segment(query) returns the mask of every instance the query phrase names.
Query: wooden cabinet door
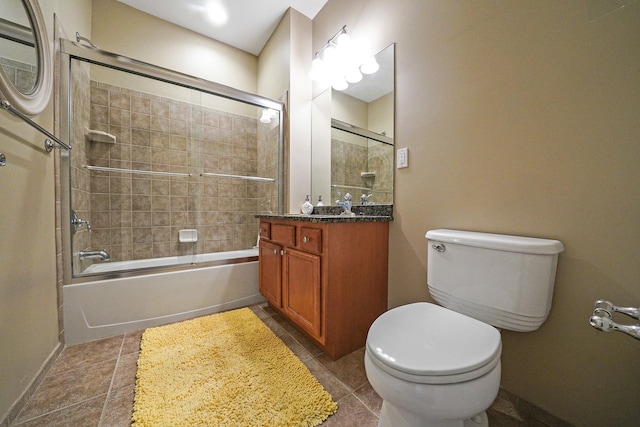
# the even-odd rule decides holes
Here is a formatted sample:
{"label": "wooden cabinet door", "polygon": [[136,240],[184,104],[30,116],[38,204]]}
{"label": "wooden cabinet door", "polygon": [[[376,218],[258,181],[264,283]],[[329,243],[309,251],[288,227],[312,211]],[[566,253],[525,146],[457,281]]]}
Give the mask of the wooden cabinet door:
{"label": "wooden cabinet door", "polygon": [[282,286],[283,296],[282,307],[284,312],[299,326],[318,339],[322,339],[320,261],[320,256],[286,248],[283,257]]}
{"label": "wooden cabinet door", "polygon": [[281,262],[281,246],[266,242],[261,240],[259,246],[259,291],[271,304],[277,307],[282,307],[282,298],[281,281],[282,277]]}

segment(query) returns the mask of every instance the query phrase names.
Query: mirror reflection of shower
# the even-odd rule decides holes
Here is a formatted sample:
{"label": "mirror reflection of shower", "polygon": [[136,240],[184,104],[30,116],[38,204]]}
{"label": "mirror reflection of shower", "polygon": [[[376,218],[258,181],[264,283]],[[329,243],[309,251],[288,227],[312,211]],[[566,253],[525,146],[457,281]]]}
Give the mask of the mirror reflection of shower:
{"label": "mirror reflection of shower", "polygon": [[393,139],[337,120],[332,119],[331,124],[331,203],[342,199],[341,194],[352,193],[355,205],[392,204],[393,184]]}
{"label": "mirror reflection of shower", "polygon": [[32,93],[36,83],[38,62],[37,51],[35,45],[35,39],[28,14],[21,0],[4,0],[0,5],[0,65],[8,81],[20,92],[27,95]]}
{"label": "mirror reflection of shower", "polygon": [[280,141],[279,111],[269,110],[275,120],[261,121],[262,107],[198,90],[72,59],[70,80],[71,108],[70,127],[73,149],[70,153],[70,207],[73,212],[71,237],[73,276],[93,275],[102,270],[101,263],[151,259],[160,260],[160,265],[195,263],[199,254],[249,249],[255,246],[258,227],[256,212],[278,212],[278,165]]}

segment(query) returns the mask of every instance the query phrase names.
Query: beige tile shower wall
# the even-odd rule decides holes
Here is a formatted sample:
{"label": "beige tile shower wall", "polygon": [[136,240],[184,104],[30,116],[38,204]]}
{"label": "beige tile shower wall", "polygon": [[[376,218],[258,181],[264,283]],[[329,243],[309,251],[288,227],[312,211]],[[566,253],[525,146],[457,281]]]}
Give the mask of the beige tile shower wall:
{"label": "beige tile shower wall", "polygon": [[373,181],[372,189],[369,193],[374,195],[370,200],[376,204],[393,204],[393,183],[394,161],[394,146],[391,146],[369,140],[370,145],[367,152],[368,156],[368,171],[377,172]]}
{"label": "beige tile shower wall", "polygon": [[[91,217],[93,228],[91,243],[93,249],[106,249],[114,260],[139,259],[242,249],[254,246],[257,234],[257,220],[253,217],[259,206],[258,187],[254,181],[199,176],[201,172],[243,175],[256,175],[258,171],[258,123],[256,119],[214,110],[183,102],[92,81],[91,86],[91,128],[116,135],[116,144],[87,142],[87,160],[91,165],[148,171],[191,173],[191,177],[183,177],[91,171]],[[179,229],[197,228],[199,238],[197,243],[179,243],[178,238]]]}
{"label": "beige tile shower wall", "polygon": [[34,87],[36,78],[37,67],[30,64],[3,57],[4,58],[0,58],[0,65],[9,79],[18,90],[23,93],[30,93]]}
{"label": "beige tile shower wall", "polygon": [[[332,138],[331,161],[331,183],[340,187],[332,187],[331,194],[331,202],[342,198],[337,192],[344,194],[348,193],[352,194],[354,204],[359,204],[359,198],[363,191],[352,187],[364,187],[364,183],[360,175],[361,171],[367,171],[367,146],[345,141],[336,138]],[[363,141],[364,138],[357,138]]]}
{"label": "beige tile shower wall", "polygon": [[[376,204],[392,204],[393,147],[369,140],[370,147],[356,143],[357,139],[352,138],[347,141],[332,137],[331,144],[331,183],[341,186],[331,188],[331,202],[342,198],[338,193],[352,193],[353,205],[359,205],[361,194],[372,195],[369,200]],[[375,178],[363,178],[360,172],[376,172]],[[365,141],[365,139],[358,137],[359,140]],[[361,188],[370,188],[367,191]]]}

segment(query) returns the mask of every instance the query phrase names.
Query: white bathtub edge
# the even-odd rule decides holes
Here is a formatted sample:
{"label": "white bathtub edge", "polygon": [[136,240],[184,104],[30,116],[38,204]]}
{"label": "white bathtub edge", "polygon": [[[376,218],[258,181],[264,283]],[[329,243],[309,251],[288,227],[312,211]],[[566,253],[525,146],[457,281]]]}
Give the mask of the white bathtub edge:
{"label": "white bathtub edge", "polygon": [[66,345],[72,345],[123,334],[201,316],[264,302],[265,300],[258,290],[258,262],[209,267],[122,279],[113,279],[102,281],[63,286],[64,335]]}

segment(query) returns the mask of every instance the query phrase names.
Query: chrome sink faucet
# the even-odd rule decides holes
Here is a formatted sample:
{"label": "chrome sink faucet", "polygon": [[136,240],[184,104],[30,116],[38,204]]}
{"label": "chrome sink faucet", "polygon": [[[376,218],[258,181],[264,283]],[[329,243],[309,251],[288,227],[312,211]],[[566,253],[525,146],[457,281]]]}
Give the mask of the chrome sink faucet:
{"label": "chrome sink faucet", "polygon": [[372,198],[373,194],[367,194],[369,195],[363,194],[362,194],[360,198],[360,204],[363,205],[372,205],[375,203],[371,200],[371,196]]}
{"label": "chrome sink faucet", "polygon": [[336,200],[336,204],[342,207],[345,210],[339,215],[344,216],[356,216],[354,215],[356,214],[351,211],[352,203],[352,197],[350,193],[343,194],[339,192],[338,193],[342,198],[343,196],[344,201],[338,200]]}

